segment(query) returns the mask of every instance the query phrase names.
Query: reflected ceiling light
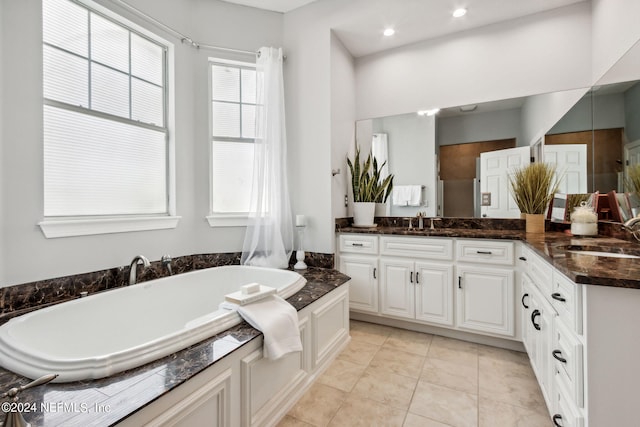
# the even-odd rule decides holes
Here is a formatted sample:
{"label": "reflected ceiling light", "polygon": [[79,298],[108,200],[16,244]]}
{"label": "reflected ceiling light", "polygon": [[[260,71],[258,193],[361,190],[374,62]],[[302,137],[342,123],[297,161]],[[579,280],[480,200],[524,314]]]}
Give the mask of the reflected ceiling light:
{"label": "reflected ceiling light", "polygon": [[417,113],[418,115],[423,116],[432,116],[438,113],[441,110],[438,108],[433,108],[435,109],[425,110],[419,110]]}
{"label": "reflected ceiling light", "polygon": [[457,8],[453,13],[453,17],[457,17],[456,18],[464,16],[467,12],[468,11],[464,8]]}
{"label": "reflected ceiling light", "polygon": [[387,36],[391,36],[395,34],[395,30],[392,28],[388,28],[384,30],[383,35],[389,37]]}

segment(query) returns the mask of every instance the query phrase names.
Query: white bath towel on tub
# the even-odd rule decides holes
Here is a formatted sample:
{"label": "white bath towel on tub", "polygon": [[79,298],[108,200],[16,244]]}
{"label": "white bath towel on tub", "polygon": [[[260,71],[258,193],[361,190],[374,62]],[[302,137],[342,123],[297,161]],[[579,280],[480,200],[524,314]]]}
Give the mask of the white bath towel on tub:
{"label": "white bath towel on tub", "polygon": [[291,352],[302,351],[302,345],[299,331],[297,310],[282,298],[276,295],[271,295],[261,300],[242,306],[238,306],[237,311],[250,325],[262,332],[264,336],[263,353],[265,358],[275,360]]}

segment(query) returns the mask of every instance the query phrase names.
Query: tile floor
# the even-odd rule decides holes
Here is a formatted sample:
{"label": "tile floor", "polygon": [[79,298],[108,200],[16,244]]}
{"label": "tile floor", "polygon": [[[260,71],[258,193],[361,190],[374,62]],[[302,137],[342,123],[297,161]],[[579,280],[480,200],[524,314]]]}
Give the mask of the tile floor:
{"label": "tile floor", "polygon": [[446,426],[465,427],[547,427],[552,425],[543,398],[526,354],[447,338],[351,320],[351,343],[280,423],[278,427],[371,426],[440,427]]}

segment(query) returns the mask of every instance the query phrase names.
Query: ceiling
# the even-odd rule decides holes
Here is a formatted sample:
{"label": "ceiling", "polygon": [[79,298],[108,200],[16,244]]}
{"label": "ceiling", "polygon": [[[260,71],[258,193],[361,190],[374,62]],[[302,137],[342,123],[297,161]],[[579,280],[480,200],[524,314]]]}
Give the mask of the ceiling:
{"label": "ceiling", "polygon": [[[359,57],[416,42],[504,21],[588,0],[537,0],[531,1],[497,0],[342,0],[334,2],[344,9],[344,13],[334,15],[333,30],[354,57]],[[284,13],[312,3],[333,0],[224,0],[229,2]],[[453,18],[451,14],[456,7],[465,7],[469,11],[463,18]],[[386,27],[394,27],[396,32],[392,37],[385,37],[381,34]]]}

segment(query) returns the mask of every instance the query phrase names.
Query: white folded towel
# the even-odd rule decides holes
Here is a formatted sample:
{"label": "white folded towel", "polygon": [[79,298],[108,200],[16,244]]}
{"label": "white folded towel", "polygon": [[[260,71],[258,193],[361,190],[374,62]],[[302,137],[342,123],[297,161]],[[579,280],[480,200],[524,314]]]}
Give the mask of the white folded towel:
{"label": "white folded towel", "polygon": [[392,196],[392,201],[393,205],[400,206],[421,206],[422,200],[422,185],[401,185],[393,187]]}
{"label": "white folded towel", "polygon": [[271,295],[261,300],[242,306],[237,307],[238,313],[252,326],[262,332],[264,336],[263,351],[264,357],[268,359],[275,360],[291,352],[302,351],[302,345],[299,331],[297,310],[282,298],[276,295]]}

